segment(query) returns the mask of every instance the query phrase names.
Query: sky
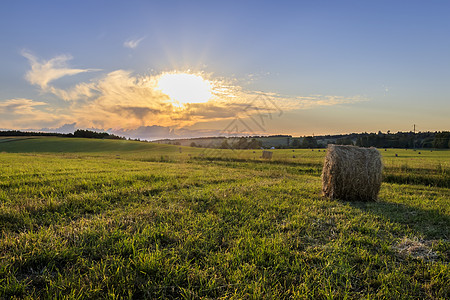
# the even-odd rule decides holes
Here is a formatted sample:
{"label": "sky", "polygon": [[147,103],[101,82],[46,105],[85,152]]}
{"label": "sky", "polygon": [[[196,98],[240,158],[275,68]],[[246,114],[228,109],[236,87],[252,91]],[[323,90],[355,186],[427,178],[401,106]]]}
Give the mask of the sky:
{"label": "sky", "polygon": [[415,123],[418,131],[450,131],[450,1],[444,1],[223,1],[69,1],[1,1],[0,6],[0,129],[42,130],[63,132],[84,129],[107,130],[121,135],[151,139],[170,137],[189,137],[234,134],[257,135],[288,134],[295,136],[364,132],[411,131]]}

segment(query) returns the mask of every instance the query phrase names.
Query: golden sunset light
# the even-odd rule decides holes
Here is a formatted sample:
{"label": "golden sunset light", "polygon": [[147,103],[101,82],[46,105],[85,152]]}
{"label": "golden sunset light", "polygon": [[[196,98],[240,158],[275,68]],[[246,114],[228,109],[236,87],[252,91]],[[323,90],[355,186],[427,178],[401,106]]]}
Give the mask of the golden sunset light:
{"label": "golden sunset light", "polygon": [[0,230],[0,299],[248,299],[450,299],[450,38],[450,1],[434,0],[249,1],[172,1],[47,0],[43,1],[0,1]]}
{"label": "golden sunset light", "polygon": [[204,103],[209,101],[213,96],[212,91],[213,87],[210,81],[203,78],[202,76],[194,74],[173,72],[174,73],[163,73],[159,79],[157,86],[163,93],[169,96],[171,100],[175,102],[175,104],[198,103]]}

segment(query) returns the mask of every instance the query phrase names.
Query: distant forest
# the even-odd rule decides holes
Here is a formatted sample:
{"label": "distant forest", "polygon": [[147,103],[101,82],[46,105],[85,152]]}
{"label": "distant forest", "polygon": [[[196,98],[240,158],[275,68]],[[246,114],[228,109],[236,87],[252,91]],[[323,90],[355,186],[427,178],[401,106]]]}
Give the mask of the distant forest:
{"label": "distant forest", "polygon": [[383,133],[380,131],[377,133],[355,133],[344,135],[331,135],[312,137],[307,137],[300,139],[293,138],[290,146],[294,148],[303,148],[326,147],[327,144],[352,145],[363,147],[392,148],[434,148],[441,149],[450,148],[450,132],[445,131],[441,132],[420,132],[416,133],[412,132]]}
{"label": "distant forest", "polygon": [[155,142],[177,145],[209,148],[240,149],[279,148],[277,149],[292,148],[325,148],[329,144],[352,145],[363,147],[392,148],[430,148],[441,149],[450,148],[450,132],[446,131],[438,132],[420,132],[416,133],[412,132],[382,133],[381,131],[377,133],[355,133],[340,135],[308,136],[304,137],[293,137],[289,135],[256,136],[238,137],[209,137],[185,139],[166,139]]}
{"label": "distant forest", "polygon": [[37,132],[27,132],[15,130],[10,130],[8,131],[0,131],[0,136],[45,136],[68,137],[85,138],[106,139],[124,139],[126,138],[103,132],[98,132],[87,130],[77,130],[73,133],[64,134],[62,133]]}

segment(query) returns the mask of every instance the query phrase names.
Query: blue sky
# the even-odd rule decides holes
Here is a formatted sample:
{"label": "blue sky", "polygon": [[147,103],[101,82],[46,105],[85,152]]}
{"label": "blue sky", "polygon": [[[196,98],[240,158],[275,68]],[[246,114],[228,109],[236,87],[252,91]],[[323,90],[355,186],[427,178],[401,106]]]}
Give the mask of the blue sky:
{"label": "blue sky", "polygon": [[[237,129],[247,133],[304,135],[372,131],[410,131],[415,123],[420,131],[450,130],[450,2],[445,1],[33,1],[3,1],[0,5],[0,32],[2,38],[0,80],[0,129],[54,128],[74,123],[77,128],[112,129],[130,131],[143,126],[159,126],[186,133],[216,134],[238,117],[255,125]],[[184,73],[206,79],[215,86],[215,98],[203,103],[173,103],[171,96],[158,89],[158,81],[163,74]]]}

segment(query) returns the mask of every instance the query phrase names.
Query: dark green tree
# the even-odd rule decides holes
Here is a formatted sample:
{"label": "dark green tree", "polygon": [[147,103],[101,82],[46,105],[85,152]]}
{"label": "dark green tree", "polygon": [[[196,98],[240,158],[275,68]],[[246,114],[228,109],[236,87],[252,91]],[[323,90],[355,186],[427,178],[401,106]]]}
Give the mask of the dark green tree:
{"label": "dark green tree", "polygon": [[316,148],[317,146],[317,140],[313,137],[306,137],[303,139],[302,146],[304,148]]}
{"label": "dark green tree", "polygon": [[433,142],[433,147],[436,148],[449,148],[450,138],[450,132],[442,131],[444,132],[437,132],[435,135]]}

